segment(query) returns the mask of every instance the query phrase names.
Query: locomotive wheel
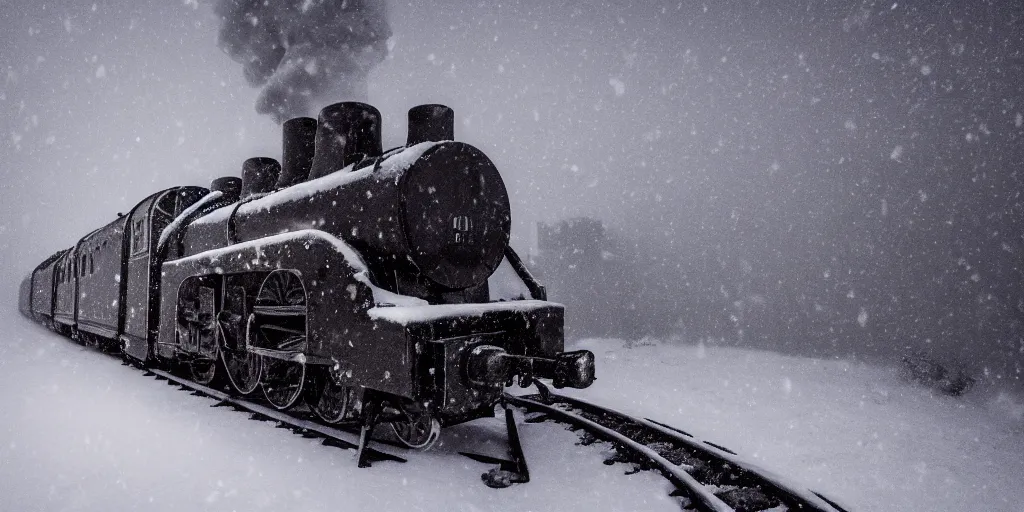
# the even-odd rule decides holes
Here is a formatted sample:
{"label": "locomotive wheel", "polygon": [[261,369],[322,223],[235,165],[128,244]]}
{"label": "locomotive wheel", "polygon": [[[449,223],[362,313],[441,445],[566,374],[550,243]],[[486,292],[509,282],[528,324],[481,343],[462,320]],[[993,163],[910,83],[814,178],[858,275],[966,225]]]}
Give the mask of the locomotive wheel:
{"label": "locomotive wheel", "polygon": [[212,359],[200,358],[186,363],[189,369],[192,381],[205,386],[211,384],[217,375],[217,359]]}
{"label": "locomotive wheel", "polygon": [[327,369],[318,371],[311,377],[307,393],[306,402],[312,412],[323,421],[330,424],[336,424],[344,420],[350,409],[352,389],[334,382]]}
{"label": "locomotive wheel", "polygon": [[428,449],[439,439],[441,425],[437,419],[426,413],[412,415],[406,414],[406,419],[397,421],[390,422],[390,426],[397,439],[404,445],[413,449]]}
{"label": "locomotive wheel", "polygon": [[220,357],[225,368],[230,387],[236,392],[242,395],[248,395],[253,393],[259,385],[263,369],[262,358],[245,350],[233,350],[221,346]]}
{"label": "locomotive wheel", "polygon": [[241,315],[227,311],[223,311],[218,315],[217,326],[219,337],[218,349],[220,360],[224,369],[229,387],[235,392],[244,396],[252,394],[258,387],[262,374],[263,366],[261,357],[248,351],[247,345],[242,343],[240,332],[247,336],[255,316],[251,315],[243,329],[239,324],[243,323]]}
{"label": "locomotive wheel", "polygon": [[307,369],[301,356],[306,344],[306,302],[305,291],[300,277],[296,272],[287,270],[275,270],[268,275],[261,286],[254,309],[253,317],[247,329],[249,341],[259,347],[282,351],[298,352],[299,358],[281,359],[263,356],[262,360],[263,374],[260,383],[265,397],[272,406],[280,410],[290,409],[301,399]]}
{"label": "locomotive wheel", "polygon": [[261,380],[261,386],[265,397],[272,406],[279,410],[285,410],[294,406],[302,396],[306,370],[305,364],[298,362],[263,357],[263,376]]}

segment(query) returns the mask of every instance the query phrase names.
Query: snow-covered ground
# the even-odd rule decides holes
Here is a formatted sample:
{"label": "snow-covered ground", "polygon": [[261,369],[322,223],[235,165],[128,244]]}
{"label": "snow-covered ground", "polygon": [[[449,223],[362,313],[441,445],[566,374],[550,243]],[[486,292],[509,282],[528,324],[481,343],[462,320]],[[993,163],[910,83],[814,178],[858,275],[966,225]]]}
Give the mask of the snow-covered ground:
{"label": "snow-covered ground", "polygon": [[822,360],[725,347],[683,346],[653,342],[627,344],[612,340],[587,340],[579,344],[598,355],[598,380],[590,389],[575,394],[629,413],[645,415],[684,429],[698,437],[724,445],[753,462],[822,493],[855,511],[1024,511],[1024,409],[1019,397],[982,388],[961,399],[938,395],[925,388],[904,381],[897,370],[840,360]]}
{"label": "snow-covered ground", "polygon": [[491,467],[458,455],[459,450],[502,456],[506,447],[503,421],[481,421],[447,430],[438,446],[426,453],[410,453],[408,464],[381,462],[368,469],[357,469],[352,451],[330,448],[227,409],[209,407],[214,401],[189,394],[120,364],[118,360],[70,342],[14,314],[3,315],[8,332],[0,347],[0,511],[195,511],[200,510],[349,511],[606,510],[678,510],[662,477],[645,472],[625,477],[621,467],[604,466],[600,448],[575,446],[576,435],[553,424],[523,424],[521,430],[525,451],[530,455],[532,483],[499,491],[482,484],[480,475]]}
{"label": "snow-covered ground", "polygon": [[[679,510],[662,477],[646,472],[626,476],[622,465],[606,466],[607,445],[576,446],[576,435],[552,423],[520,424],[533,482],[498,491],[483,486],[479,475],[489,467],[460,456],[459,450],[503,455],[505,434],[500,420],[484,420],[446,430],[438,447],[427,453],[410,453],[408,464],[382,462],[369,469],[356,469],[352,452],[330,448],[224,408],[210,409],[211,400],[185,393],[47,331],[7,309],[0,317],[8,328],[0,350],[0,511],[96,510],[404,510]],[[761,465],[834,498],[854,510],[1019,510],[1024,498],[1024,426],[1018,401],[985,393],[963,400],[941,397],[901,381],[893,370],[840,361],[825,361],[735,349],[653,343],[629,346],[618,340],[589,340],[579,343],[598,354],[599,382],[578,395],[610,406],[659,419],[726,446]]]}

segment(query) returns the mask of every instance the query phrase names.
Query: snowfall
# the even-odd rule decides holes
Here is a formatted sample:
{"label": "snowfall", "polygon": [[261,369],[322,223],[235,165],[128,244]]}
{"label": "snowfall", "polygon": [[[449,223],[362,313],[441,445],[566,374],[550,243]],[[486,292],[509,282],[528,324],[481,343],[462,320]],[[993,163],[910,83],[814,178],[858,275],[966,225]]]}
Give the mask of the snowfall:
{"label": "snowfall", "polygon": [[[605,444],[579,445],[577,435],[554,423],[519,423],[532,482],[500,490],[484,487],[479,476],[491,467],[459,455],[462,450],[501,456],[506,448],[504,426],[499,420],[480,420],[445,430],[439,443],[428,452],[407,452],[408,463],[378,462],[370,469],[357,469],[353,451],[328,447],[226,408],[211,408],[212,399],[194,396],[121,364],[118,359],[75,344],[20,316],[11,304],[0,317],[9,329],[0,346],[0,509],[6,511],[164,511],[231,510],[320,511],[465,511],[680,510],[677,499],[668,496],[669,483],[651,471],[627,475],[628,465],[603,465],[612,448]],[[620,410],[662,421],[727,447],[753,463],[825,495],[852,511],[1020,511],[1024,505],[1024,407],[1019,396],[982,386],[962,398],[945,397],[901,378],[897,368],[840,360],[823,360],[679,341],[589,339],[573,345],[596,353],[599,379],[591,388],[571,393]]]}

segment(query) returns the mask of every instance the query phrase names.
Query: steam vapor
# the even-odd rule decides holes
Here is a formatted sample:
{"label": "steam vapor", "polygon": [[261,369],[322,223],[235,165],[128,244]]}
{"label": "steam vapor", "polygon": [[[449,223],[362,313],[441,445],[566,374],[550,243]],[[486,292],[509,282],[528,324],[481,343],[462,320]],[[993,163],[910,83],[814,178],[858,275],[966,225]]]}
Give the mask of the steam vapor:
{"label": "steam vapor", "polygon": [[279,124],[292,117],[315,115],[314,110],[321,101],[364,101],[367,95],[367,73],[387,55],[387,40],[391,35],[384,0],[218,0],[215,10],[222,21],[219,36],[219,46],[234,60],[243,65],[245,78],[253,86],[262,88],[256,103],[256,112],[272,115]]}

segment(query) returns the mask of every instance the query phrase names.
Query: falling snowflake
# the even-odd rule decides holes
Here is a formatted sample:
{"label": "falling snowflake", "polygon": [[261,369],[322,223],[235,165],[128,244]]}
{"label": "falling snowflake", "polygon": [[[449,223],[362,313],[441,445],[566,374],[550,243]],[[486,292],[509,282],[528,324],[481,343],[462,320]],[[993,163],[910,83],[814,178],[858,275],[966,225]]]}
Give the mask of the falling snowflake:
{"label": "falling snowflake", "polygon": [[625,84],[620,80],[616,78],[610,78],[609,83],[614,89],[616,96],[620,96],[624,95],[625,91]]}

